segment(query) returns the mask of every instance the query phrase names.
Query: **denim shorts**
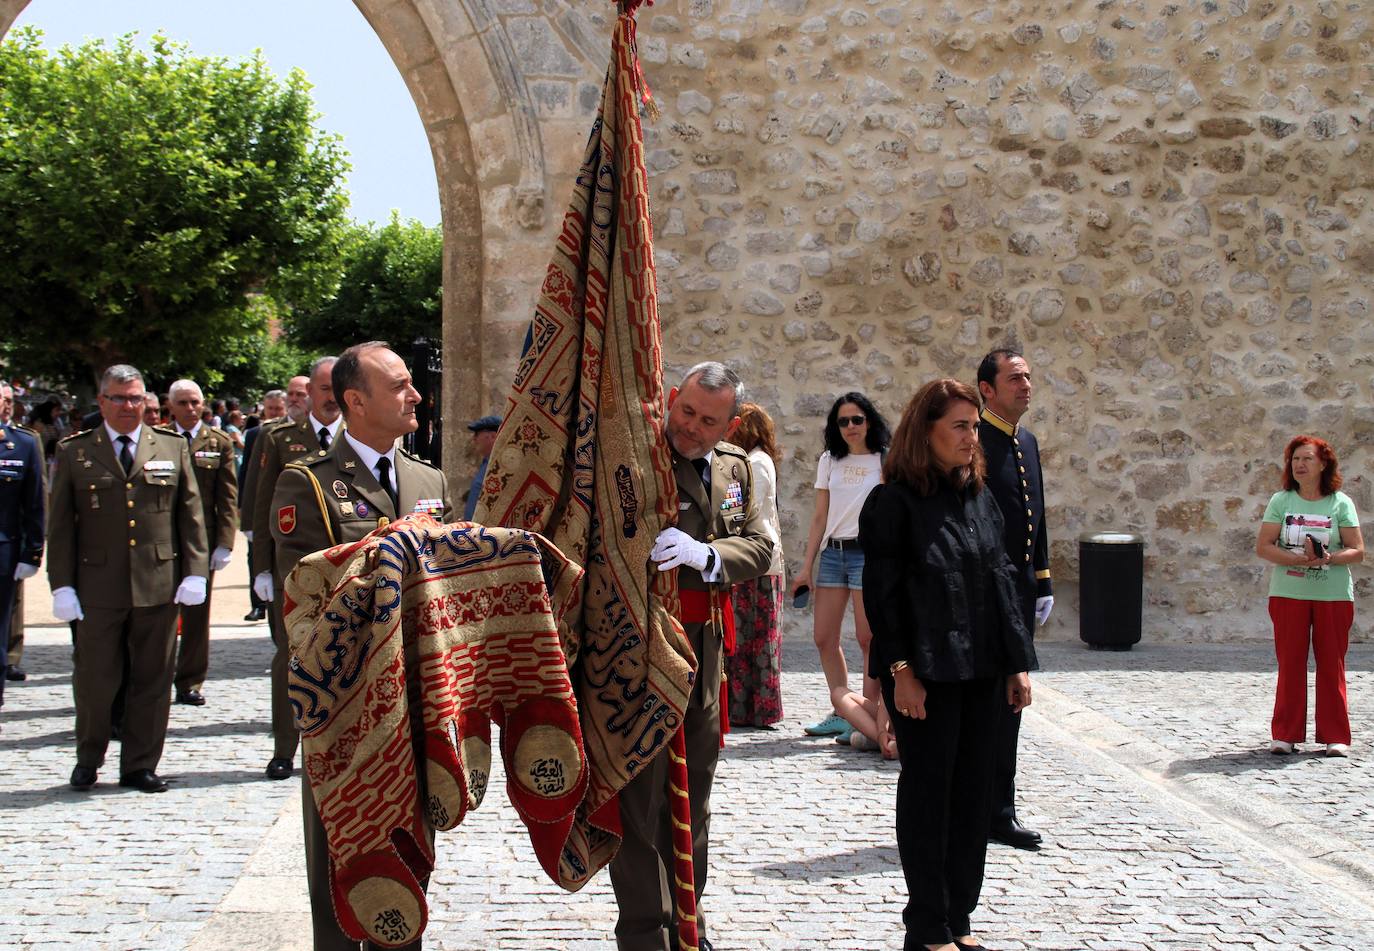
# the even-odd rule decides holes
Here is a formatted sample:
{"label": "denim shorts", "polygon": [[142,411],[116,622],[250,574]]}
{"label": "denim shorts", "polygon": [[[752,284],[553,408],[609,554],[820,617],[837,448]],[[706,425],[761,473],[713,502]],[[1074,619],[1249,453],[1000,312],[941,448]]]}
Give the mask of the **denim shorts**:
{"label": "denim shorts", "polygon": [[864,555],[861,549],[840,550],[827,545],[820,553],[816,583],[817,587],[847,588],[853,590],[863,590],[862,578],[864,563]]}

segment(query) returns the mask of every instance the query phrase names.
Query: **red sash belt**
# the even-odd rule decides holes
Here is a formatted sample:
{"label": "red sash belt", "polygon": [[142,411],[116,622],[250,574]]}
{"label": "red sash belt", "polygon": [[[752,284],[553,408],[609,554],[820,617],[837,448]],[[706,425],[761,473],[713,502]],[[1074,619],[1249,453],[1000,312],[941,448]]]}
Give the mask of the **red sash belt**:
{"label": "red sash belt", "polygon": [[722,635],[724,651],[727,655],[733,655],[736,648],[735,619],[729,589],[714,590],[680,589],[679,594],[682,611],[681,621],[685,624],[694,623],[710,624]]}

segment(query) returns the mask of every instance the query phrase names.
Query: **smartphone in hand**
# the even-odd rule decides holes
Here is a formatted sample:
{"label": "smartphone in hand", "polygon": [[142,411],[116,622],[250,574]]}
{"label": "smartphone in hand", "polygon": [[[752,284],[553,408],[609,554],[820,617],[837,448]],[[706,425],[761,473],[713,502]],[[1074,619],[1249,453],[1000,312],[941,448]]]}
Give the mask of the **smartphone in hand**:
{"label": "smartphone in hand", "polygon": [[810,586],[801,586],[794,594],[792,603],[794,608],[803,609],[809,606],[811,591]]}
{"label": "smartphone in hand", "polygon": [[1324,559],[1326,555],[1326,547],[1318,538],[1308,535],[1308,539],[1311,543],[1314,559],[1319,560]]}

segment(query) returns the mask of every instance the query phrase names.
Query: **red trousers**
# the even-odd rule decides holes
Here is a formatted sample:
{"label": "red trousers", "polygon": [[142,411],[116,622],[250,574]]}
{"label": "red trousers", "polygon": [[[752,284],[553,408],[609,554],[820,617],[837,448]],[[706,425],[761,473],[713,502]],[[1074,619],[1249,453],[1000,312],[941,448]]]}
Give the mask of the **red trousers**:
{"label": "red trousers", "polygon": [[1306,739],[1307,678],[1309,643],[1316,660],[1316,742],[1324,744],[1349,744],[1351,740],[1345,673],[1345,658],[1355,605],[1349,601],[1317,601],[1269,597],[1269,611],[1273,624],[1278,673],[1271,733],[1273,740],[1301,743]]}

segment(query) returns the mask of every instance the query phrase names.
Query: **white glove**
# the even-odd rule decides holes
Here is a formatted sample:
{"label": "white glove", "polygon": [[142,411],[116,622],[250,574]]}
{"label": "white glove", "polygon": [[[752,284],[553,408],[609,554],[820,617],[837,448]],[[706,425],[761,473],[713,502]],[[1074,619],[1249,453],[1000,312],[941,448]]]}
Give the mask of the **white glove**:
{"label": "white glove", "polygon": [[253,579],[253,591],[261,601],[268,602],[272,601],[274,596],[274,584],[271,572],[261,572]]}
{"label": "white glove", "polygon": [[180,584],[174,597],[174,603],[189,606],[197,606],[202,604],[206,601],[207,583],[206,578],[201,576],[186,576]]}
{"label": "white glove", "polygon": [[660,533],[650,554],[651,559],[658,562],[659,571],[666,571],[672,568],[685,565],[701,572],[707,567],[710,546],[705,543],[697,541],[677,528],[667,528]]}
{"label": "white glove", "polygon": [[244,531],[243,534],[246,540],[251,544],[253,541],[253,533],[250,529],[250,531]]}
{"label": "white glove", "polygon": [[74,588],[69,586],[65,586],[53,590],[53,597],[52,614],[60,621],[69,622],[85,618],[78,597]]}
{"label": "white glove", "polygon": [[21,581],[34,576],[38,573],[39,567],[25,562],[19,562],[16,566],[14,574],[14,580]]}
{"label": "white glove", "polygon": [[1037,598],[1035,605],[1035,615],[1037,626],[1043,626],[1047,621],[1051,613],[1055,599],[1051,595]]}
{"label": "white glove", "polygon": [[215,573],[222,570],[229,566],[232,556],[231,549],[221,546],[215,548],[210,558],[210,570]]}

